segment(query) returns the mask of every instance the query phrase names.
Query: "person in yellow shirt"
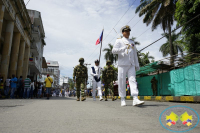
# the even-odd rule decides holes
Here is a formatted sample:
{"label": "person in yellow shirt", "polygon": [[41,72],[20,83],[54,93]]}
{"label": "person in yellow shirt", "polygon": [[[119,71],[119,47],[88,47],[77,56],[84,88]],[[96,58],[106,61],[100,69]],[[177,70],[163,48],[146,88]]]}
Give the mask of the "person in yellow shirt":
{"label": "person in yellow shirt", "polygon": [[45,79],[46,89],[47,99],[49,99],[51,89],[53,81],[53,79],[48,75],[50,74],[47,74],[47,78]]}

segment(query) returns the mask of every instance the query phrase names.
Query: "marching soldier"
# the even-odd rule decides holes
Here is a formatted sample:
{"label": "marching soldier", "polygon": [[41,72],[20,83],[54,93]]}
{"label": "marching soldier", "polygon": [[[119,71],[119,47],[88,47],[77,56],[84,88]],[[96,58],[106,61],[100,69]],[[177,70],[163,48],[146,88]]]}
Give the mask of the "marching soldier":
{"label": "marching soldier", "polygon": [[96,101],[96,92],[95,91],[97,87],[99,98],[99,100],[102,101],[103,100],[102,96],[101,83],[101,77],[100,79],[101,74],[100,74],[103,69],[99,66],[99,60],[95,60],[95,66],[93,67],[91,67],[91,75],[93,76],[92,87],[93,85],[93,90],[92,97],[93,95],[93,100]]}
{"label": "marching soldier", "polygon": [[82,101],[86,100],[85,96],[84,91],[88,78],[87,67],[86,67],[82,64],[84,64],[84,58],[80,58],[79,61],[81,63],[74,68],[73,77],[74,82],[76,82],[76,86],[77,90],[76,92],[77,96],[77,101],[80,101],[80,87],[81,89],[81,101]]}
{"label": "marching soldier", "polygon": [[104,84],[105,90],[105,101],[107,101],[108,89],[109,87],[110,89],[111,94],[112,98],[112,101],[116,100],[114,98],[114,85],[113,83],[115,80],[114,72],[115,73],[113,68],[111,66],[111,62],[109,59],[106,63],[107,67],[105,67],[103,72],[102,79]]}
{"label": "marching soldier", "polygon": [[123,27],[122,26],[121,31],[123,35],[123,38],[119,39],[116,40],[116,42],[113,47],[112,52],[114,54],[118,54],[118,89],[119,95],[121,98],[121,106],[126,106],[125,98],[126,96],[126,76],[128,73],[128,77],[131,93],[131,94],[133,97],[133,106],[144,104],[144,101],[140,101],[137,96],[138,96],[138,92],[136,80],[136,71],[138,71],[140,69],[138,59],[136,47],[133,41],[129,39],[131,28],[127,25]]}

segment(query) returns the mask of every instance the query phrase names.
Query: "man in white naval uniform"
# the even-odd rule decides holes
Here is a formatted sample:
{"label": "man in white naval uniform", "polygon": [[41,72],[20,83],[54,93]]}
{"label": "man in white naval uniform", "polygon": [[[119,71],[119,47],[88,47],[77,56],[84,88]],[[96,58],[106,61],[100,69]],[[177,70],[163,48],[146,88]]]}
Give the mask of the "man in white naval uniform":
{"label": "man in white naval uniform", "polygon": [[121,98],[121,106],[126,106],[125,98],[126,96],[126,75],[128,75],[129,84],[130,86],[131,94],[133,97],[133,106],[137,105],[144,104],[144,101],[140,101],[137,96],[138,96],[138,92],[136,80],[136,69],[137,71],[140,69],[138,60],[136,47],[133,41],[129,39],[131,29],[128,25],[121,28],[121,31],[123,35],[123,38],[119,39],[117,39],[113,47],[112,52],[114,54],[118,54],[118,89],[119,95]]}
{"label": "man in white naval uniform", "polygon": [[92,92],[93,100],[96,101],[96,92],[95,91],[97,87],[99,98],[99,100],[102,101],[103,100],[102,96],[101,83],[101,77],[100,79],[102,69],[103,68],[99,67],[99,60],[95,60],[95,66],[93,67],[91,67],[91,74],[93,77],[92,83],[93,89],[93,94]]}

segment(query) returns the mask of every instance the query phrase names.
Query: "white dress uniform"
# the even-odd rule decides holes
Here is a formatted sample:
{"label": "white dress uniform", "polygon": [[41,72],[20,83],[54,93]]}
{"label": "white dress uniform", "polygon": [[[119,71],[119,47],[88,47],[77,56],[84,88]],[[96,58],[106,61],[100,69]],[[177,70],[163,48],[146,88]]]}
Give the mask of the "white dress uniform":
{"label": "white dress uniform", "polygon": [[[121,98],[121,106],[126,106],[125,99],[124,97],[126,97],[126,76],[128,73],[128,77],[131,93],[131,94],[134,98],[135,102],[134,100],[133,105],[137,104],[137,103],[141,104],[139,100],[137,99],[138,93],[137,85],[136,80],[136,69],[137,71],[140,69],[138,60],[137,51],[136,47],[133,41],[124,37],[120,39],[117,39],[113,47],[112,52],[114,54],[118,54],[118,89],[119,95]],[[142,103],[143,105],[143,102]]]}
{"label": "white dress uniform", "polygon": [[[93,77],[92,83],[93,87],[93,91],[92,95],[94,100],[96,100],[96,92],[95,91],[97,87],[98,93],[99,98],[100,96],[99,100],[103,100],[102,96],[101,83],[101,79],[98,78],[101,76],[101,71],[104,70],[100,67],[98,66],[94,66],[92,67],[91,68],[91,74]],[[96,80],[97,79],[100,81],[96,81],[95,78],[96,76]],[[94,72],[93,70],[94,67]]]}

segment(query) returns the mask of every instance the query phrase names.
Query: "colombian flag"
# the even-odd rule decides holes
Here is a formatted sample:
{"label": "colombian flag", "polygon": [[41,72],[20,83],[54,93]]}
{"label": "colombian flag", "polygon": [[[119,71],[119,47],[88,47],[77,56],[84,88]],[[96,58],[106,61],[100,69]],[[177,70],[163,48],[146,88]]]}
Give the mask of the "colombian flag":
{"label": "colombian flag", "polygon": [[104,30],[102,30],[102,32],[99,38],[97,39],[96,44],[97,45],[102,42],[103,38],[103,34]]}
{"label": "colombian flag", "polygon": [[33,61],[33,57],[29,57],[29,61]]}

